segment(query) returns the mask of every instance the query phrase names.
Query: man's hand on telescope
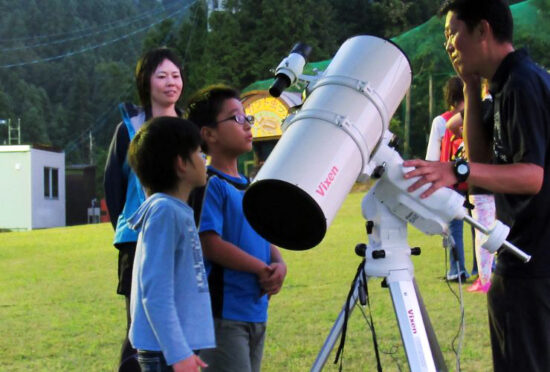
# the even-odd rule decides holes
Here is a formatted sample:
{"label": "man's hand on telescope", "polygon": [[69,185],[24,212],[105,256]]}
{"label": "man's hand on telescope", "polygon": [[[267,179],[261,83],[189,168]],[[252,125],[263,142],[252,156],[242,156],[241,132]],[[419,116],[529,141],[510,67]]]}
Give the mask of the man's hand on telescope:
{"label": "man's hand on telescope", "polygon": [[421,198],[427,198],[437,190],[443,187],[448,187],[457,183],[457,179],[453,169],[453,162],[448,162],[428,161],[417,159],[403,161],[403,167],[414,167],[415,169],[405,174],[404,177],[408,179],[419,177],[417,181],[408,187],[407,191],[412,192],[426,184],[431,182],[431,186],[420,195]]}

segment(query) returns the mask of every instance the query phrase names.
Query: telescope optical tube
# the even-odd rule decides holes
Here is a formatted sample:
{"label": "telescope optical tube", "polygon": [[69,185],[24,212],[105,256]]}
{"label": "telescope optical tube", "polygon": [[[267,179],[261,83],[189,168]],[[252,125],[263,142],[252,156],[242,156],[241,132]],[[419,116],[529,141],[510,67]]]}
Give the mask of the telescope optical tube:
{"label": "telescope optical tube", "polygon": [[350,38],[341,46],[322,76],[315,84],[299,111],[294,117],[245,194],[243,200],[244,213],[251,226],[268,241],[283,248],[294,250],[310,249],[320,243],[338,210],[388,130],[389,120],[401,102],[412,81],[412,73],[408,59],[400,49],[390,41],[372,36],[363,35]]}

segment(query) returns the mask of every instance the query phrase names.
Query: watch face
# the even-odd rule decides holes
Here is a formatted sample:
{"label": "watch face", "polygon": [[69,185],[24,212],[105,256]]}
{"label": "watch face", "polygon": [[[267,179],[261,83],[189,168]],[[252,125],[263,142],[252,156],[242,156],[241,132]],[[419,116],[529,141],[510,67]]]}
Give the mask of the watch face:
{"label": "watch face", "polygon": [[468,166],[465,164],[459,164],[457,167],[457,173],[461,175],[466,175],[468,172]]}

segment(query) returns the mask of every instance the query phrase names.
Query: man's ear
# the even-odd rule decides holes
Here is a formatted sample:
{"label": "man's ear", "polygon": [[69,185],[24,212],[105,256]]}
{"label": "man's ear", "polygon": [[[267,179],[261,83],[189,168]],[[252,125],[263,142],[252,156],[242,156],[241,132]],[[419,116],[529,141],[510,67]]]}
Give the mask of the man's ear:
{"label": "man's ear", "polygon": [[479,23],[475,28],[474,32],[475,32],[477,37],[479,37],[481,41],[487,41],[488,37],[493,35],[492,34],[492,29],[490,25],[487,20],[482,19]]}

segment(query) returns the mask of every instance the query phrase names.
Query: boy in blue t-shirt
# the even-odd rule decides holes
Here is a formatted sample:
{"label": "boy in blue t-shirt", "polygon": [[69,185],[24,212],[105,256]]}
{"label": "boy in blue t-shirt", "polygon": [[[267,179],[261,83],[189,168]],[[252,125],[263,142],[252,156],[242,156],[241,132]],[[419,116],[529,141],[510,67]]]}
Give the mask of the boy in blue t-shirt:
{"label": "boy in blue t-shirt", "polygon": [[260,371],[267,320],[268,297],[280,291],[286,274],[286,266],[277,247],[269,243],[254,231],[245,218],[242,208],[242,198],[250,181],[239,173],[237,167],[238,156],[251,150],[253,117],[245,115],[239,93],[234,89],[223,86],[214,86],[202,90],[191,99],[188,110],[188,119],[200,128],[204,150],[211,156],[211,164],[208,168],[209,179],[206,188],[195,192],[190,201],[195,210],[195,216],[198,220],[199,234],[206,262],[216,333],[217,349],[201,352],[201,357],[209,366],[206,371],[226,371],[253,372]]}
{"label": "boy in blue t-shirt", "polygon": [[130,227],[139,231],[132,281],[132,290],[130,304],[132,322],[129,333],[130,342],[138,351],[138,361],[143,371],[197,371],[207,365],[195,354],[196,350],[215,347],[214,331],[208,286],[199,239],[193,217],[193,210],[185,203],[192,189],[206,183],[205,163],[200,148],[201,139],[197,128],[187,120],[173,117],[158,117],[143,126],[131,142],[128,154],[128,160],[149,197],[129,219]]}

